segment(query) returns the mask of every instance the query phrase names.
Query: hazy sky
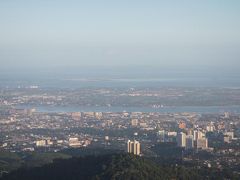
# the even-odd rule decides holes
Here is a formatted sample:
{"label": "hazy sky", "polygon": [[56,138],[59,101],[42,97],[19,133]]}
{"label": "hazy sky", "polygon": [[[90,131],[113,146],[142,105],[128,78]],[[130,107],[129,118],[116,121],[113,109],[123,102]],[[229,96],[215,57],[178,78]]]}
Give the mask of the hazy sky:
{"label": "hazy sky", "polygon": [[2,68],[19,67],[39,67],[72,66],[79,67],[89,65],[117,66],[118,65],[128,66],[139,65],[175,67],[207,66],[212,67],[223,67],[221,66],[235,67],[240,66],[240,0],[88,0],[84,1],[78,0],[0,0],[0,65]]}

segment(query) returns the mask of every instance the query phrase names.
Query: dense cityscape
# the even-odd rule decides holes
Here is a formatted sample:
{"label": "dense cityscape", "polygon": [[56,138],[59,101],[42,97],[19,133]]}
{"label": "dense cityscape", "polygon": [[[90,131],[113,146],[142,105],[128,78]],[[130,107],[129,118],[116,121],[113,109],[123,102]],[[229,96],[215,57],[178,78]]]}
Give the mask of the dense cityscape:
{"label": "dense cityscape", "polygon": [[39,1],[21,0],[0,0],[0,180],[240,180],[240,17],[240,0],[203,0],[199,1],[187,0],[148,0],[123,0],[119,1],[103,0],[84,1],[80,0],[43,0]]}
{"label": "dense cityscape", "polygon": [[[134,90],[134,88],[119,90],[109,89],[93,89],[61,90],[57,91],[40,89],[34,85],[30,87],[11,89],[2,88],[1,93],[1,105],[0,130],[1,150],[15,153],[24,152],[61,152],[67,149],[90,148],[99,148],[117,150],[132,153],[144,157],[155,158],[164,156],[170,159],[169,162],[174,158],[174,163],[189,166],[212,168],[216,168],[220,171],[226,168],[230,168],[233,173],[239,175],[240,159],[240,151],[239,147],[240,139],[240,115],[238,111],[219,111],[227,107],[222,106],[218,112],[177,112],[179,109],[174,108],[176,112],[165,112],[164,107],[173,104],[180,103],[184,105],[185,101],[181,101],[182,96],[189,97],[192,102],[199,103],[199,99],[190,97],[187,94],[201,91],[195,87],[190,93],[188,88],[177,88],[153,90],[141,89]],[[78,105],[81,109],[81,103],[86,101],[90,102],[89,107],[101,105],[105,105],[106,109],[104,112],[96,111],[67,111],[57,112],[58,108],[62,110],[70,104]],[[240,95],[238,89],[214,89],[203,91],[198,95],[213,97],[214,92],[220,91],[226,94],[223,103],[229,103],[234,99]],[[111,107],[118,106],[128,108],[128,103],[136,107],[147,106],[151,107],[154,112],[130,112],[126,111],[118,112],[107,112]],[[120,90],[125,97],[137,97],[127,100],[122,104],[116,98]],[[37,107],[43,108],[43,106],[55,109],[53,113],[45,108],[46,112],[38,111]],[[158,100],[152,104],[152,96],[159,98],[164,98],[164,101]],[[142,104],[137,104],[140,96]],[[229,91],[236,93],[228,96]],[[201,103],[207,98],[203,96]]]}

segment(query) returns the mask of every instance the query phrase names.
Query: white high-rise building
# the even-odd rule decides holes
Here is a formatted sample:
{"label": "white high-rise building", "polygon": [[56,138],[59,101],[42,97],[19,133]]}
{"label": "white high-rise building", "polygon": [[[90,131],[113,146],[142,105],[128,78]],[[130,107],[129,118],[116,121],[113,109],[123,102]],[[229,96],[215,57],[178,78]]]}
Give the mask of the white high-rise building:
{"label": "white high-rise building", "polygon": [[128,148],[127,149],[128,153],[133,153],[135,155],[140,155],[140,143],[137,141],[136,140],[132,141],[128,140],[127,145]]}
{"label": "white high-rise building", "polygon": [[204,149],[208,148],[208,139],[206,138],[201,138],[197,139],[197,148],[200,149]]}
{"label": "white high-rise building", "polygon": [[225,132],[224,135],[228,136],[230,140],[234,139],[234,132]]}
{"label": "white high-rise building", "polygon": [[131,121],[131,125],[134,126],[138,126],[138,119],[132,119]]}
{"label": "white high-rise building", "polygon": [[186,138],[186,149],[193,149],[194,148],[194,144],[193,135],[187,135]]}
{"label": "white high-rise building", "polygon": [[180,147],[186,147],[186,134],[182,132],[178,134],[177,137],[177,145]]}
{"label": "white high-rise building", "polygon": [[209,132],[213,132],[215,129],[215,127],[212,121],[210,124],[206,126],[206,130]]}
{"label": "white high-rise building", "polygon": [[204,137],[204,135],[201,131],[197,130],[194,130],[193,134],[194,138],[194,141],[197,141],[197,139],[200,139]]}
{"label": "white high-rise building", "polygon": [[157,134],[158,138],[160,142],[165,142],[165,134],[166,134],[164,130],[160,130],[162,131],[158,131]]}
{"label": "white high-rise building", "polygon": [[225,112],[224,114],[224,118],[227,119],[231,118],[230,117],[230,113],[229,112]]}

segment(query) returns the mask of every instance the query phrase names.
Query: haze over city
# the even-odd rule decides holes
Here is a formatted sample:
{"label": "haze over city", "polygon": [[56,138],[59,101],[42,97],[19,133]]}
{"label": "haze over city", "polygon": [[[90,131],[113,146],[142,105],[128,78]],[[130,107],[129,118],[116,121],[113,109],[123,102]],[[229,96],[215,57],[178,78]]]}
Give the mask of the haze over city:
{"label": "haze over city", "polygon": [[105,67],[124,66],[143,66],[186,69],[208,68],[209,69],[222,68],[231,69],[239,66],[240,30],[239,12],[240,4],[238,0],[227,1],[223,0],[214,0],[210,1],[206,0],[196,2],[189,0],[178,1],[174,0],[168,1],[159,1],[155,0],[149,1],[110,1],[106,0],[102,1],[74,1],[52,0],[34,1],[26,0],[18,1],[14,0],[8,1],[4,0],[0,2],[0,57],[1,69],[22,68],[36,69],[40,68],[53,68],[94,66]]}

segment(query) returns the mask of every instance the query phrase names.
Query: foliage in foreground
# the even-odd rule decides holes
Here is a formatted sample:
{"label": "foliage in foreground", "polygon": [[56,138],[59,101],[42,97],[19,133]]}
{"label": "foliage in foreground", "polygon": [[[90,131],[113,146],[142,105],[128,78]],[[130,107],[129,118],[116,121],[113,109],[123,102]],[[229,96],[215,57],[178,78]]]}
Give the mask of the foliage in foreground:
{"label": "foliage in foreground", "polygon": [[[224,179],[223,174],[218,174],[218,172],[212,172],[207,169],[198,170],[194,169],[185,168],[181,166],[178,167],[174,166],[167,166],[165,167],[156,165],[155,163],[144,158],[139,157],[127,154],[110,154],[108,155],[91,156],[81,157],[76,157],[68,159],[60,159],[56,160],[52,163],[45,165],[41,167],[37,167],[29,169],[19,169],[8,174],[3,176],[1,180],[22,180],[20,179],[29,180],[75,180],[82,179],[86,180],[91,179],[91,180],[95,179],[98,180],[102,179],[121,180],[139,180],[152,179],[156,180],[165,179]],[[235,179],[232,175],[231,177],[226,177],[224,178]]]}

